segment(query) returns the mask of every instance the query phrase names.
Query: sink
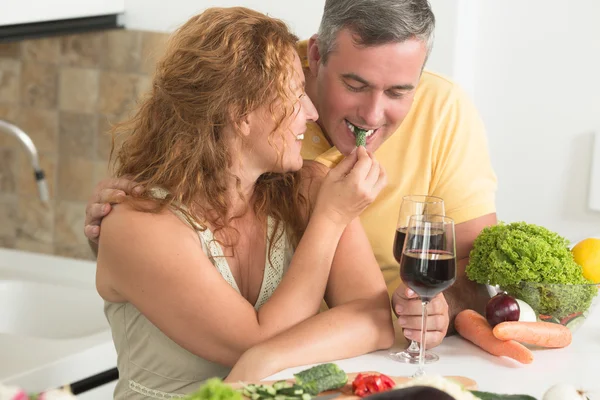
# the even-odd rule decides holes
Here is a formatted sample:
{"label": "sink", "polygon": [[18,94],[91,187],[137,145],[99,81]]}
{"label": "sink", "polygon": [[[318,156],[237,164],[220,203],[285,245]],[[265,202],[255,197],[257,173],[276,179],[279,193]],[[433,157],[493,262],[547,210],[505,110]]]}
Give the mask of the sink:
{"label": "sink", "polygon": [[0,280],[0,333],[50,339],[69,339],[91,335],[106,330],[107,322],[103,312],[103,303],[96,291],[89,288],[81,288],[64,285],[23,280]]}
{"label": "sink", "polygon": [[26,388],[31,391],[39,391],[68,384],[116,367],[117,356],[112,339],[111,330],[103,311],[104,303],[95,288],[96,262],[17,250],[0,248],[0,382]]}
{"label": "sink", "polygon": [[110,330],[103,311],[104,302],[95,289],[95,262],[4,249],[0,249],[0,335],[9,335],[17,337],[59,340],[76,339],[88,337]]}

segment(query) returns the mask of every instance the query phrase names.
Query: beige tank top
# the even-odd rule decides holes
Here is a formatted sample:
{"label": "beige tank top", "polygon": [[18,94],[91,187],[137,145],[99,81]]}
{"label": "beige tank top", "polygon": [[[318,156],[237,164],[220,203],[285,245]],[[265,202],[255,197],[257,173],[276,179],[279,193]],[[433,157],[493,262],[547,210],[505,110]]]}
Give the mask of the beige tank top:
{"label": "beige tank top", "polygon": [[[191,353],[177,344],[165,335],[130,303],[119,303],[105,302],[104,311],[110,325],[117,354],[117,362],[119,377],[114,393],[114,399],[163,399],[180,398],[198,389],[202,382],[211,377],[224,377],[229,373],[230,368],[201,358]],[[271,263],[266,262],[262,284],[257,301],[254,307],[258,310],[270,297],[279,284],[291,261],[292,252],[286,235],[278,233],[271,254]],[[222,276],[236,291],[240,292],[219,244],[215,241],[212,232],[207,229],[202,231],[194,227],[198,233],[204,251]],[[275,222],[269,217],[267,221],[267,250],[269,247],[269,239],[275,228]],[[177,213],[188,225],[192,225],[181,214]]]}

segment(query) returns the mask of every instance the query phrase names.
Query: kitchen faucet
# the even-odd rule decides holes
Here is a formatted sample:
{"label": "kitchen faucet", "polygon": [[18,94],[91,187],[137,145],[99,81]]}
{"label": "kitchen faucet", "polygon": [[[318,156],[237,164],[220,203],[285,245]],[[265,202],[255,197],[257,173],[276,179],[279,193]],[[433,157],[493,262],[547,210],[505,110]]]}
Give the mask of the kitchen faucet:
{"label": "kitchen faucet", "polygon": [[29,153],[34,172],[35,179],[37,183],[39,196],[42,202],[48,203],[49,199],[49,194],[47,184],[43,170],[40,168],[38,154],[36,147],[30,137],[22,130],[16,126],[0,119],[0,132],[4,132],[12,135],[18,139],[24,146]]}

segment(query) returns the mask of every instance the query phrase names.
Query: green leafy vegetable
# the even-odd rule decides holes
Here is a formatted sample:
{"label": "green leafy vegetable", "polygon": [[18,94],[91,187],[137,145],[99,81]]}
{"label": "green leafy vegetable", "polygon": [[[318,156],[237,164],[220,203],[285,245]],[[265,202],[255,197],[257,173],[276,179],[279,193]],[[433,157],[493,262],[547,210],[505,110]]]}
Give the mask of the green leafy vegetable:
{"label": "green leafy vegetable", "polygon": [[243,400],[242,394],[223,382],[218,378],[213,378],[208,380],[195,392],[185,397],[186,400]]}
{"label": "green leafy vegetable", "polygon": [[584,285],[575,287],[540,285],[534,283],[555,284],[587,284],[591,283],[583,277],[582,269],[574,260],[569,248],[569,242],[558,234],[540,226],[523,222],[516,222],[508,224],[503,223],[485,228],[475,240],[466,271],[468,278],[482,284],[498,285],[512,296],[523,300],[533,307],[538,313],[555,317],[559,319],[576,312],[582,312],[588,309],[593,298],[597,293],[597,287]]}

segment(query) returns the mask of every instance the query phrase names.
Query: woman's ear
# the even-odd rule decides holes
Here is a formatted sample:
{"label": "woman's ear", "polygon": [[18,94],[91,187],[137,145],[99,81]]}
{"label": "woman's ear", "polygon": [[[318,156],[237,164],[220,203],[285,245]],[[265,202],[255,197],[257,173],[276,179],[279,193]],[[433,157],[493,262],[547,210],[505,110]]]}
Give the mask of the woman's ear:
{"label": "woman's ear", "polygon": [[252,117],[249,115],[245,115],[247,116],[244,116],[239,120],[237,124],[239,132],[243,135],[241,136],[247,137],[250,135],[251,129],[251,123],[250,121]]}
{"label": "woman's ear", "polygon": [[243,137],[249,136],[251,132],[251,125],[252,113],[247,114],[241,116],[236,114],[236,113],[233,109],[229,114],[230,119],[233,130],[239,134]]}
{"label": "woman's ear", "polygon": [[309,66],[310,71],[313,76],[317,76],[319,64],[321,60],[321,56],[319,48],[317,42],[317,35],[315,34],[309,39],[308,44],[308,49],[307,53]]}

